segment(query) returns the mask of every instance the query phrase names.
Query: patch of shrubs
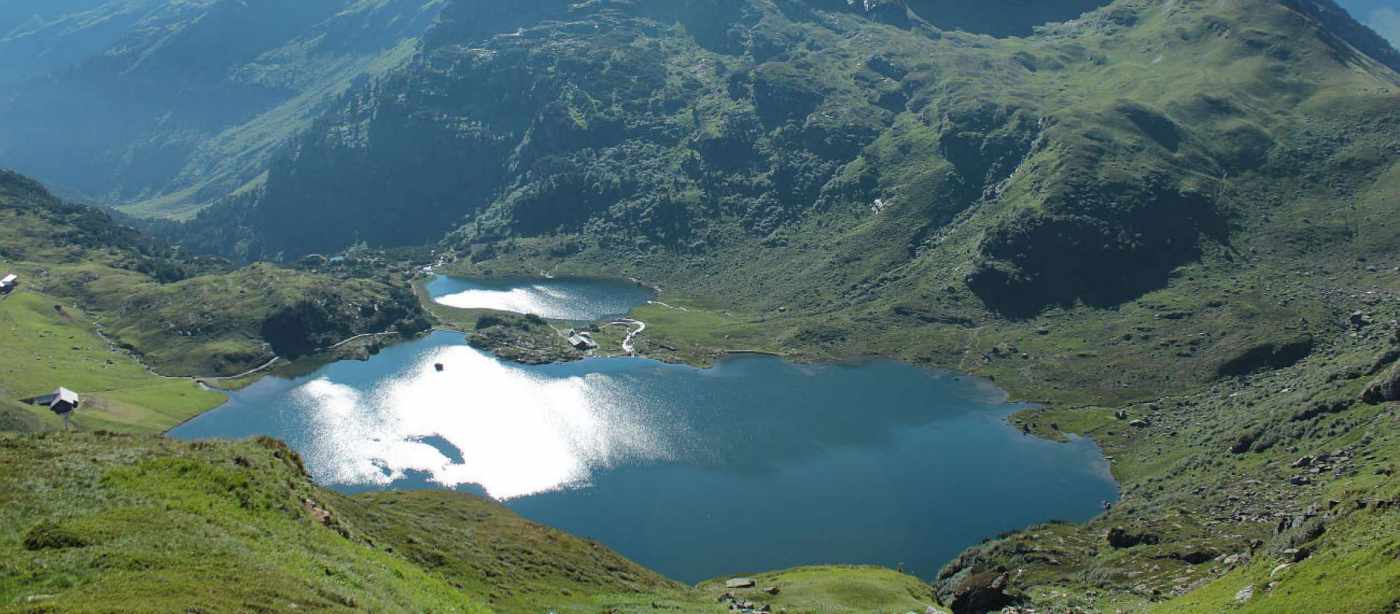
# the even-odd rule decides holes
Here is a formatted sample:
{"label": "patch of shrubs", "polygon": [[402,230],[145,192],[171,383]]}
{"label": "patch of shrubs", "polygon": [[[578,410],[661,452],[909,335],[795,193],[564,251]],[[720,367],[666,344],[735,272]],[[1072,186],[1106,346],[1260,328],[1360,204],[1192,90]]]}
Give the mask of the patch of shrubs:
{"label": "patch of shrubs", "polygon": [[52,521],[43,521],[29,529],[25,534],[23,541],[25,549],[30,551],[51,550],[86,547],[92,545],[79,534]]}

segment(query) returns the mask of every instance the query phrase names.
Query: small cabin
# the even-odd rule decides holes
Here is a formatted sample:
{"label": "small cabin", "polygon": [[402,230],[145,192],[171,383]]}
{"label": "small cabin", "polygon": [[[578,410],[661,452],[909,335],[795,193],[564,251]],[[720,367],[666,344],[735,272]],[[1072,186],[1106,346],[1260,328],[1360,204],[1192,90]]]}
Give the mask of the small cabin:
{"label": "small cabin", "polygon": [[79,395],[75,392],[60,386],[50,397],[48,403],[49,408],[56,414],[61,416],[65,416],[76,410],[80,406],[81,402]]}
{"label": "small cabin", "polygon": [[18,286],[19,280],[16,274],[11,273],[6,275],[2,278],[0,278],[0,293],[8,293],[14,290]]}
{"label": "small cabin", "polygon": [[571,332],[568,339],[569,343],[575,348],[581,351],[590,351],[598,348],[598,344],[588,335],[584,333]]}

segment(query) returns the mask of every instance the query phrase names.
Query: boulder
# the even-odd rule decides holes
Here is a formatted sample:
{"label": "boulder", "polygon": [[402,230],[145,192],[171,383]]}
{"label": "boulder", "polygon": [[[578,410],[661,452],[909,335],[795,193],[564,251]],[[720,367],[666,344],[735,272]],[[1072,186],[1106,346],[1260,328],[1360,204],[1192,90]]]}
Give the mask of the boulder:
{"label": "boulder", "polygon": [[1365,312],[1357,311],[1351,314],[1348,323],[1355,329],[1359,330],[1368,326],[1372,323],[1371,319]]}
{"label": "boulder", "polygon": [[1253,597],[1254,593],[1254,589],[1253,585],[1248,585],[1235,594],[1235,601],[1238,603],[1244,603],[1250,601]]}
{"label": "boulder", "polygon": [[757,583],[751,578],[735,578],[727,581],[725,585],[727,589],[734,589],[753,588]]}
{"label": "boulder", "polygon": [[1006,593],[1009,583],[1009,576],[1006,572],[999,573],[991,571],[971,575],[961,582],[955,590],[949,606],[954,614],[979,614],[1002,609],[1012,604],[1014,600]]}

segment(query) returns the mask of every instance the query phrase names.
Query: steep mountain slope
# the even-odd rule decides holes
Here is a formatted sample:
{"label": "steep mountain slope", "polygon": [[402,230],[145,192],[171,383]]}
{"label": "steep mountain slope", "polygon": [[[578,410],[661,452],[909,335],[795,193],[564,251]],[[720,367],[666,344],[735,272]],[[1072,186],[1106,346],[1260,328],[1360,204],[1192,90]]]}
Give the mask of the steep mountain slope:
{"label": "steep mountain slope", "polygon": [[[360,91],[298,144],[289,163],[278,165],[253,218],[254,235],[266,244],[264,252],[333,250],[356,240],[394,244],[428,242],[470,215],[465,241],[582,232],[636,251],[704,252],[708,246],[765,238],[782,227],[867,207],[879,196],[897,209],[921,208],[928,236],[993,190],[1011,191],[1023,184],[1000,185],[1021,163],[1053,183],[1038,194],[997,194],[993,214],[1034,205],[1066,212],[1057,219],[1063,232],[1108,233],[1083,226],[1116,212],[1080,213],[1097,192],[1134,193],[1124,200],[1151,202],[1110,225],[1157,242],[1173,241],[1153,275],[1193,259],[1197,234],[1223,240],[1226,224],[1212,181],[1257,169],[1276,140],[1301,124],[1297,104],[1312,97],[1265,71],[1296,70],[1305,84],[1393,87],[1396,76],[1324,29],[1315,37],[1287,6],[1266,2],[1260,18],[1128,3],[1028,41],[976,46],[977,37],[902,30],[846,12],[818,12],[801,3],[738,3],[724,11],[698,5],[564,8],[546,1],[496,22],[477,2],[454,5],[426,44],[422,60],[372,89]],[[1011,261],[1014,244],[1033,240],[1045,221],[1020,230],[1002,226],[979,250],[985,264],[971,283],[991,303],[999,288],[1030,289],[1048,303],[1082,299],[1111,304],[1122,297],[1061,283],[1065,296],[1046,296],[1047,276]],[[1195,70],[1203,60],[1250,83],[1213,83]],[[1277,114],[1275,125],[1245,125],[1217,140],[1218,124]],[[1083,176],[1106,176],[1118,166],[1129,176],[1116,185],[1084,186]],[[1251,107],[1231,107],[1251,91],[1284,94]],[[1182,213],[1181,225],[1163,225],[1150,216],[1166,209]],[[1155,56],[1141,52],[1106,55],[1127,44],[1155,45]],[[1151,80],[1128,82],[1128,70],[1150,64]],[[1305,35],[1297,50],[1275,49],[1287,34]],[[1102,79],[1130,87],[1116,100]],[[1219,97],[1221,108],[1176,98]],[[1179,94],[1156,89],[1169,80],[1183,83]],[[1139,168],[1153,168],[1153,178],[1130,177]],[[1367,71],[1348,76],[1343,61]],[[647,52],[665,59],[642,63]]]}
{"label": "steep mountain slope", "polygon": [[133,211],[178,216],[231,193],[259,177],[271,152],[287,138],[306,127],[322,101],[407,59],[417,38],[435,19],[441,0],[312,0],[294,3],[230,0],[114,0],[70,6],[68,13],[52,7],[0,37],[0,52],[15,62],[0,80],[17,80],[0,99],[0,165],[15,167],[59,188],[64,194],[112,204],[129,204]]}
{"label": "steep mountain slope", "polygon": [[8,60],[0,68],[0,83],[10,86],[78,62],[84,58],[99,52],[114,42],[121,33],[140,21],[142,13],[150,10],[151,2],[112,3],[107,0],[12,0],[0,4],[0,49]]}
{"label": "steep mountain slope", "polygon": [[[1254,366],[1248,352],[1268,345],[1300,349],[1338,314],[1318,296],[1284,305],[1240,288],[1257,270],[1287,268],[1305,254],[1280,242],[1346,240],[1302,222],[1369,187],[1392,165],[1398,75],[1348,42],[1352,38],[1290,2],[1259,1],[1221,6],[1125,0],[1027,39],[998,39],[934,29],[923,20],[888,23],[883,12],[815,2],[633,3],[571,5],[540,0],[507,12],[486,3],[454,3],[410,66],[347,97],[272,168],[265,193],[210,214],[186,230],[191,244],[222,241],[228,255],[273,258],[340,249],[352,243],[419,244],[456,228],[446,243],[479,270],[573,270],[645,277],[705,305],[765,321],[770,348],[807,355],[887,354],[963,368],[997,344],[1031,344],[1029,367],[1053,368],[1066,389],[1088,384],[1081,398],[1129,397]],[[1148,320],[1189,316],[1205,337],[1145,342]],[[1066,329],[1037,341],[1018,338],[1053,321]],[[1097,376],[1110,363],[1130,369],[1112,382]]]}

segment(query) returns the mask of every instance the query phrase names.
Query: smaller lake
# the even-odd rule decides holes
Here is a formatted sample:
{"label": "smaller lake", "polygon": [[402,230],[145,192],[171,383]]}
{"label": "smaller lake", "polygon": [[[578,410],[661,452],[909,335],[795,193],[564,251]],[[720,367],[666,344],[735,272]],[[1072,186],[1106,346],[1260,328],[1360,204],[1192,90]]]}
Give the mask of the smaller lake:
{"label": "smaller lake", "polygon": [[635,307],[652,299],[654,295],[650,289],[635,283],[618,280],[575,278],[545,279],[515,279],[507,278],[484,280],[439,276],[425,286],[433,301],[447,306],[465,309],[485,309],[535,315],[548,319],[584,321],[611,319],[625,316]]}

